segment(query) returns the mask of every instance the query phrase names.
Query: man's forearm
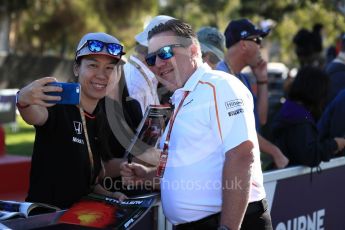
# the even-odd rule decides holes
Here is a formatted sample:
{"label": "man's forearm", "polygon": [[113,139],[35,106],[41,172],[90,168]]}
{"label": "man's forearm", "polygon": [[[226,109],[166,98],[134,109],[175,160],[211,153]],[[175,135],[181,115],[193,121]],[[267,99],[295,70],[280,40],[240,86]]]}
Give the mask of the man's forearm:
{"label": "man's forearm", "polygon": [[275,148],[278,148],[275,145],[270,142],[260,134],[258,133],[257,132],[259,146],[260,150],[261,151],[270,155],[273,157],[275,157],[276,152],[277,152]]}
{"label": "man's forearm", "polygon": [[268,107],[268,84],[257,84],[257,107],[259,115],[260,124],[263,125],[265,125],[267,121]]}
{"label": "man's forearm", "polygon": [[233,230],[239,230],[248,204],[251,176],[251,165],[253,161],[252,144],[250,141],[246,141],[235,148],[231,150],[226,153],[226,158],[223,169],[223,193],[222,195],[223,199],[221,219],[221,224],[226,226]]}

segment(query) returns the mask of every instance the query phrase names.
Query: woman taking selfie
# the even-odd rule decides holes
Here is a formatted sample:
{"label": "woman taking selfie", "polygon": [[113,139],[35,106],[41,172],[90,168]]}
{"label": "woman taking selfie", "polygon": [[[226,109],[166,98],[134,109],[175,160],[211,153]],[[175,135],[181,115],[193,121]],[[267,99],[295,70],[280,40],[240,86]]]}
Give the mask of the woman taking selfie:
{"label": "woman taking selfie", "polygon": [[109,129],[103,107],[99,105],[99,101],[105,97],[107,89],[114,79],[112,74],[123,54],[123,47],[116,38],[105,33],[88,33],[81,39],[77,48],[73,70],[76,82],[80,83],[80,105],[60,104],[54,102],[62,100],[60,96],[46,95],[50,92],[61,92],[63,88],[56,86],[50,86],[46,84],[57,81],[52,76],[39,79],[22,88],[17,94],[17,106],[21,115],[26,122],[35,127],[36,133],[33,151],[29,191],[26,201],[47,203],[62,208],[68,208],[83,196],[91,192],[96,192],[122,199],[124,195],[120,193],[111,194],[102,188],[99,182],[106,174],[103,163],[111,158],[110,152],[105,151],[108,138],[103,138],[104,130]]}

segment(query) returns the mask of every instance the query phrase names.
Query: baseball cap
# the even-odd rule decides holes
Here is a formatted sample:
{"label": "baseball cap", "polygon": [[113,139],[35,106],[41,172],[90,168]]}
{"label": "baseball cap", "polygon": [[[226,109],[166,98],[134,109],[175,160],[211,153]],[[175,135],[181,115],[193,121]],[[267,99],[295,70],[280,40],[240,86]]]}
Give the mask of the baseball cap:
{"label": "baseball cap", "polygon": [[219,61],[224,59],[224,45],[225,39],[223,34],[214,27],[203,27],[198,30],[197,35],[198,40],[200,44],[202,52],[210,52],[214,54],[218,57]]}
{"label": "baseball cap", "polygon": [[135,36],[135,40],[140,44],[147,47],[148,45],[148,32],[154,28],[156,26],[160,24],[163,24],[168,21],[175,18],[165,15],[159,15],[153,18],[152,18],[148,25],[145,27],[144,31],[143,31]]}
{"label": "baseball cap", "polygon": [[[100,32],[97,32],[93,33],[88,33],[83,36],[80,41],[77,47],[76,51],[76,55],[75,59],[77,59],[82,56],[91,55],[89,54],[96,55],[105,55],[116,58],[121,58],[121,56],[126,53],[124,52],[123,51],[123,47],[118,39],[106,33]],[[92,40],[99,41],[102,43],[109,44],[107,43],[117,44],[115,49],[121,54],[117,55],[114,55],[109,53],[107,46],[108,45],[104,45],[102,49],[98,52],[94,52],[90,51],[86,43]]]}
{"label": "baseball cap", "polygon": [[230,47],[239,41],[245,39],[249,37],[257,36],[258,37],[263,37],[267,36],[271,29],[267,29],[263,30],[256,27],[250,20],[246,19],[239,19],[237,20],[232,20],[228,25],[224,33],[226,41],[226,47],[228,48]]}

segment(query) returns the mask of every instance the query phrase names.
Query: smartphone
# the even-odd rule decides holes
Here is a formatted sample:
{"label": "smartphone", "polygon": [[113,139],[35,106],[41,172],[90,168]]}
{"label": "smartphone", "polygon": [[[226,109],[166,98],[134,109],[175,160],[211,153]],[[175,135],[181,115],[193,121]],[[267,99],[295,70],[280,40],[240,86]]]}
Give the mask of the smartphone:
{"label": "smartphone", "polygon": [[47,95],[56,96],[60,96],[62,100],[58,101],[50,101],[52,100],[47,101],[48,103],[61,104],[65,104],[78,105],[80,102],[80,84],[78,83],[74,83],[56,82],[52,82],[47,84],[49,86],[57,86],[62,88],[64,90],[61,92],[46,92]]}

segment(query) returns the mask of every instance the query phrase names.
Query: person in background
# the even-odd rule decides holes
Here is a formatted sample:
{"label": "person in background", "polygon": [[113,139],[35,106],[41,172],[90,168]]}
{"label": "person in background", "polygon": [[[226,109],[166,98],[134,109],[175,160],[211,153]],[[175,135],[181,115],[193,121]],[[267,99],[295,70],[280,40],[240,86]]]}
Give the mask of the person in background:
{"label": "person in background", "polygon": [[318,131],[316,126],[316,122],[319,118],[323,110],[325,101],[325,95],[327,95],[329,78],[326,73],[320,69],[315,67],[307,66],[301,68],[292,84],[288,94],[288,98],[277,115],[272,124],[272,131],[274,139],[274,143],[282,149],[284,154],[289,158],[289,165],[304,165],[312,167],[318,166],[321,161],[327,161],[345,148],[345,140],[343,136],[325,138],[320,141]]}
{"label": "person in background", "polygon": [[345,89],[345,34],[343,34],[341,38],[341,46],[340,51],[336,58],[326,66],[326,72],[328,75],[330,79],[330,87],[328,92],[327,103],[326,101],[327,104],[331,102],[337,95],[341,90]]}
{"label": "person in background", "polygon": [[130,56],[127,63],[124,66],[124,73],[129,93],[130,96],[138,101],[139,101],[143,115],[149,105],[159,105],[160,103],[159,98],[157,94],[157,90],[158,82],[156,78],[146,64],[145,59],[146,54],[147,56],[147,41],[148,31],[158,24],[164,23],[169,20],[174,18],[169,16],[163,15],[158,15],[152,19],[142,32],[136,35],[135,39],[137,43],[135,47],[136,53]]}
{"label": "person in background", "polygon": [[[266,199],[260,162],[260,158],[253,111],[253,100],[250,92],[237,78],[226,73],[212,70],[206,63],[202,63],[201,50],[196,35],[190,25],[179,20],[170,20],[164,24],[160,24],[149,31],[149,52],[146,61],[158,78],[160,82],[173,92],[172,102],[175,106],[174,113],[161,139],[161,153],[159,165],[155,167],[147,167],[134,163],[125,163],[121,165],[121,172],[124,182],[130,184],[137,184],[151,182],[153,186],[161,188],[161,200],[165,216],[175,225],[175,230],[194,229],[223,230],[230,229],[235,230],[244,229],[249,230],[272,229],[271,221]],[[231,187],[234,181],[241,181],[241,186]]]}
{"label": "person in background", "polygon": [[343,32],[338,35],[340,36],[337,36],[334,42],[334,44],[331,44],[326,50],[326,59],[325,66],[327,67],[328,64],[336,58],[340,51],[342,46],[342,38],[344,34],[344,32]]}
{"label": "person in background", "polygon": [[57,80],[53,77],[47,77],[36,80],[23,88],[17,93],[17,107],[24,120],[35,127],[36,135],[33,149],[29,191],[26,200],[32,202],[39,202],[54,205],[63,209],[68,208],[83,196],[91,192],[99,193],[121,199],[125,198],[124,194],[107,192],[99,183],[102,178],[107,175],[104,165],[112,157],[111,153],[105,151],[109,143],[104,131],[109,128],[105,114],[99,103],[106,95],[108,86],[114,81],[112,74],[124,53],[123,48],[118,39],[108,34],[97,32],[84,35],[77,46],[73,70],[76,81],[80,83],[81,88],[80,105],[71,105],[57,104],[48,101],[60,101],[60,96],[47,96],[47,92],[61,92],[63,88],[46,85]]}
{"label": "person in background", "polygon": [[[265,138],[259,134],[260,126],[266,123],[267,119],[268,101],[268,87],[267,62],[262,58],[260,50],[262,39],[268,35],[269,31],[264,31],[256,28],[252,22],[247,19],[241,19],[237,20],[234,20],[229,23],[225,31],[226,45],[227,49],[224,60],[219,63],[216,68],[218,70],[233,74],[249,89],[253,96],[254,100],[254,113],[256,121],[256,125],[260,149],[263,152],[271,155],[277,168],[283,168],[288,164],[288,160],[276,145],[274,145]],[[248,75],[241,73],[241,72],[246,65],[250,67],[257,81],[257,96],[254,95],[250,83]]]}
{"label": "person in background", "polygon": [[313,25],[312,32],[311,31],[313,38],[314,51],[319,58],[321,58],[323,50],[323,24],[319,23],[316,23]]}
{"label": "person in background", "polygon": [[223,34],[216,29],[218,28],[212,27],[201,27],[197,33],[197,37],[201,47],[203,61],[207,63],[212,69],[216,68],[217,63],[224,59],[225,39]]}
{"label": "person in background", "polygon": [[[319,137],[322,141],[323,140],[336,137],[345,137],[345,124],[344,120],[345,114],[345,89],[341,90],[333,100],[327,107],[323,113],[318,123]],[[345,155],[345,151],[343,150],[342,154],[338,154],[343,156]]]}
{"label": "person in background", "polygon": [[321,68],[325,67],[324,66],[325,61],[323,56],[322,58],[323,43],[322,39],[322,33],[323,25],[317,22],[313,27],[312,32],[305,28],[300,28],[294,36],[292,41],[295,47],[295,52],[299,62],[300,67],[307,66],[313,66]]}

